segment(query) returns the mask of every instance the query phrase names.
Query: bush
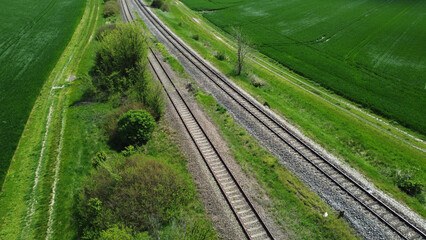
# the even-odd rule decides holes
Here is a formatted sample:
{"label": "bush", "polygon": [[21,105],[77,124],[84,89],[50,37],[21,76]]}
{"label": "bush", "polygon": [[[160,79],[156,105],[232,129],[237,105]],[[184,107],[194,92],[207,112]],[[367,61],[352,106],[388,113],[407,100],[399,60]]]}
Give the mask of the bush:
{"label": "bush", "polygon": [[251,83],[254,87],[259,88],[261,88],[265,86],[265,82],[261,79],[257,77],[254,75],[249,75],[250,80],[251,78]]}
{"label": "bush", "polygon": [[106,229],[123,224],[139,232],[152,230],[153,222],[162,224],[170,222],[173,218],[177,217],[183,206],[187,205],[190,199],[193,197],[187,189],[185,180],[171,167],[158,161],[148,160],[144,160],[135,157],[129,159],[122,164],[118,164],[116,168],[118,179],[113,176],[106,168],[100,168],[84,186],[85,186],[80,194],[79,209],[79,221],[81,225],[82,237],[91,237],[95,238],[101,235],[116,232],[121,235],[122,230],[116,228],[109,231]]}
{"label": "bush", "polygon": [[169,4],[165,3],[161,6],[161,8],[160,9],[164,12],[169,12],[170,10]]}
{"label": "bush", "polygon": [[150,89],[149,93],[147,97],[146,104],[149,108],[152,115],[155,119],[157,122],[163,114],[165,109],[165,103],[164,94],[162,86],[158,83],[154,83],[150,85]]}
{"label": "bush", "polygon": [[118,136],[121,140],[124,146],[129,145],[141,145],[149,140],[153,131],[156,126],[156,123],[154,119],[147,111],[143,110],[131,110],[121,116],[118,122]]}
{"label": "bush", "polygon": [[95,65],[91,72],[93,85],[97,90],[99,99],[105,99],[111,95],[116,94],[120,94],[126,96],[131,92],[137,91],[140,100],[144,102],[148,91],[147,86],[150,79],[150,75],[147,69],[147,60],[148,48],[141,28],[136,24],[118,24],[116,28],[102,38],[96,52]]}
{"label": "bush", "polygon": [[151,5],[151,7],[160,9],[165,3],[165,1],[163,0],[154,0]]}
{"label": "bush", "polygon": [[98,198],[94,197],[87,198],[79,197],[83,202],[78,203],[78,215],[80,227],[80,234],[82,237],[82,239],[96,239],[99,235],[99,230],[107,228],[110,221],[111,214],[102,208],[102,202]]}
{"label": "bush", "polygon": [[99,238],[96,240],[132,240],[133,238],[132,233],[132,229],[127,227],[121,227],[116,225],[106,230],[103,230],[100,234]]}
{"label": "bush", "polygon": [[119,14],[120,8],[118,2],[114,1],[108,1],[104,3],[103,15],[105,18],[113,16],[116,16],[118,12]]}
{"label": "bush", "polygon": [[199,36],[200,35],[196,34],[192,36],[193,39],[197,41],[199,40]]}
{"label": "bush", "polygon": [[125,148],[122,152],[123,156],[128,157],[134,154],[135,152],[136,154],[136,148],[135,150],[134,146],[130,145],[126,147]]}
{"label": "bush", "polygon": [[107,158],[107,157],[105,153],[101,151],[102,152],[97,152],[95,156],[92,159],[92,165],[94,168],[98,168],[100,164],[101,165]]}
{"label": "bush", "polygon": [[216,111],[217,111],[221,114],[223,114],[227,112],[227,109],[219,104],[217,104],[216,107]]}
{"label": "bush", "polygon": [[216,59],[219,59],[217,60],[221,61],[225,60],[225,55],[223,51],[217,51],[215,55]]}
{"label": "bush", "polygon": [[97,30],[96,36],[96,40],[100,41],[103,37],[104,36],[106,35],[116,28],[116,24],[107,24],[109,25],[104,25],[100,26]]}
{"label": "bush", "polygon": [[394,180],[396,185],[403,191],[412,196],[418,195],[418,194],[422,193],[423,189],[424,186],[419,182],[415,180],[413,175],[414,175],[412,171],[404,171],[398,170],[394,175]]}

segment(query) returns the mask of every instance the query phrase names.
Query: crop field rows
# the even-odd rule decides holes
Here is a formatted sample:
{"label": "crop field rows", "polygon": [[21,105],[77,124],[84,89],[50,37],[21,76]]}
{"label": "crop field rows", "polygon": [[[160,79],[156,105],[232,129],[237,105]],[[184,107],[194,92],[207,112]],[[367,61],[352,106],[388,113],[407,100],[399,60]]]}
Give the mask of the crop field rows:
{"label": "crop field rows", "polygon": [[322,1],[316,0],[302,1],[298,0],[286,1],[273,0],[269,1],[248,0],[238,1],[205,1],[183,0],[191,9],[198,10],[210,21],[232,35],[232,27],[236,26],[241,28],[255,48],[298,73],[370,109],[424,134],[426,130],[426,122],[424,118],[426,111],[426,101],[424,75],[426,71],[426,59],[423,54],[426,50],[424,42],[426,35],[426,3],[422,1],[352,1],[342,0]]}
{"label": "crop field rows", "polygon": [[70,38],[84,9],[85,1],[81,0],[74,1],[70,0],[53,1],[49,0],[42,0],[34,4],[27,1],[14,1],[10,2],[2,1],[4,7],[0,11],[3,20],[0,24],[0,104],[0,153],[0,190],[16,147],[34,103],[44,83]]}

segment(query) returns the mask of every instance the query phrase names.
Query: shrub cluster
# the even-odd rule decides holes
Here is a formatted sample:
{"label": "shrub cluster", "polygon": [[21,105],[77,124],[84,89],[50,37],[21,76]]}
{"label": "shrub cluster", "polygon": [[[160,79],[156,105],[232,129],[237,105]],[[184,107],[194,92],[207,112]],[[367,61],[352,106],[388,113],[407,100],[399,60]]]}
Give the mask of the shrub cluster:
{"label": "shrub cluster", "polygon": [[400,171],[396,171],[394,175],[394,179],[396,186],[406,193],[412,196],[414,196],[422,193],[424,186],[418,181],[414,180],[414,175],[412,171],[404,171],[398,170]]}
{"label": "shrub cluster", "polygon": [[171,167],[163,163],[150,160],[145,160],[138,158],[130,158],[122,164],[118,164],[115,175],[105,168],[100,168],[87,183],[80,195],[79,202],[78,214],[82,232],[81,237],[89,239],[95,239],[100,236],[104,236],[118,232],[125,236],[131,233],[129,229],[115,227],[121,225],[132,226],[133,231],[142,232],[152,229],[154,224],[163,224],[168,222],[172,219],[177,216],[183,206],[187,204],[192,197],[185,186],[185,180]]}
{"label": "shrub cluster", "polygon": [[141,29],[139,25],[121,24],[116,25],[107,25],[99,28],[97,38],[100,42],[96,54],[95,65],[91,71],[91,84],[95,91],[95,95],[101,100],[106,100],[117,101],[119,106],[125,102],[129,102],[129,98],[136,98],[153,116],[157,120],[161,117],[164,111],[165,103],[162,87],[152,81],[152,77],[147,68],[147,61],[148,47]]}
{"label": "shrub cluster", "polygon": [[104,6],[103,13],[104,18],[115,16],[119,13],[120,9],[119,3],[113,0],[111,0],[106,2],[105,2]]}
{"label": "shrub cluster", "polygon": [[199,40],[199,36],[200,35],[196,34],[192,36],[193,39],[197,41]]}
{"label": "shrub cluster", "polygon": [[225,53],[222,51],[217,51],[215,55],[215,58],[219,60],[220,61],[226,60],[225,59]]}
{"label": "shrub cluster", "polygon": [[135,24],[119,24],[107,34],[103,36],[99,44],[96,55],[94,68],[92,70],[92,79],[93,85],[97,90],[98,96],[102,99],[106,99],[113,94],[118,94],[126,96],[135,89],[140,99],[145,100],[147,93],[147,87],[150,76],[147,69],[147,60],[148,48],[141,28]]}
{"label": "shrub cluster", "polygon": [[116,28],[116,24],[106,24],[108,25],[103,25],[98,28],[96,34],[96,40],[100,41],[103,38],[101,37],[106,35]]}

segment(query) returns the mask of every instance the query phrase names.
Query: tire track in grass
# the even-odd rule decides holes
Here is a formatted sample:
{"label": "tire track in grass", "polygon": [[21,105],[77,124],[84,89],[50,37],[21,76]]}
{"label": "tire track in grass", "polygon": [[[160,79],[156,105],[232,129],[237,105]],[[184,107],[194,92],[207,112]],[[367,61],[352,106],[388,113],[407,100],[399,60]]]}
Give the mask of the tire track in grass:
{"label": "tire track in grass", "polygon": [[0,49],[2,49],[0,53],[0,57],[11,47],[17,43],[23,37],[38,24],[43,17],[49,12],[56,2],[56,1],[52,0],[51,1],[47,3],[47,5],[39,14],[29,21],[29,23],[22,27],[22,30],[17,33],[13,35],[3,43],[0,45]]}
{"label": "tire track in grass", "polygon": [[377,29],[373,32],[368,35],[364,40],[360,42],[353,48],[344,56],[344,61],[351,63],[351,64],[356,62],[355,60],[361,50],[366,46],[372,41],[379,36],[386,30],[393,27],[399,20],[402,17],[408,13],[411,9],[415,7],[415,5],[409,5],[409,6],[405,8],[398,13],[392,18],[382,27]]}
{"label": "tire track in grass", "polygon": [[[60,168],[61,164],[61,160],[63,145],[63,138],[65,130],[66,124],[66,118],[67,110],[66,112],[67,107],[65,105],[63,106],[62,117],[61,128],[59,140],[58,154],[57,155],[55,169],[54,181],[52,185],[52,190],[51,199],[49,207],[49,214],[47,227],[46,232],[46,240],[51,239],[53,235],[54,231],[54,226],[53,228],[55,218],[54,217],[55,206],[56,200],[56,190],[59,179]],[[86,50],[91,42],[92,42],[98,20],[100,7],[95,5],[90,11],[89,19],[93,18],[94,15],[96,15],[95,22],[94,20],[93,25],[89,22],[88,26],[91,27],[91,31],[86,31],[91,34],[89,38],[84,46],[82,51],[80,51],[79,58],[77,59],[81,59]],[[62,79],[64,71],[68,70],[72,71],[75,66],[77,66],[80,61],[78,60],[74,62],[75,65],[69,69],[68,67],[68,63],[70,63],[74,53],[79,50],[75,49],[71,55],[67,64],[62,70],[60,79]],[[65,98],[64,103],[67,102]],[[84,32],[83,35],[87,35]]]}
{"label": "tire track in grass", "polygon": [[46,240],[51,238],[53,234],[53,227],[52,229],[54,218],[54,206],[56,198],[56,193],[57,183],[59,180],[59,173],[60,169],[62,152],[64,131],[66,122],[66,107],[64,107],[62,112],[62,116],[61,127],[59,143],[58,152],[56,160],[55,170],[54,181],[52,185],[52,194],[51,201],[49,207],[49,212],[48,225],[46,233]]}
{"label": "tire track in grass", "polygon": [[48,138],[51,121],[52,117],[53,109],[53,101],[50,105],[45,128],[45,132],[42,143],[42,147],[40,153],[37,168],[35,174],[34,182],[33,185],[30,196],[29,206],[27,209],[27,214],[25,218],[25,225],[22,231],[21,232],[21,238],[25,238],[25,234],[26,234],[31,224],[35,210],[36,203],[38,202],[36,199],[36,192],[38,185],[40,177],[40,174],[41,168],[43,164],[44,154],[46,147],[46,143]]}
{"label": "tire track in grass", "polygon": [[[62,71],[57,73],[52,83],[50,91],[48,97],[48,101],[50,101],[49,113],[47,119],[45,134],[43,138],[42,147],[34,180],[34,182],[30,197],[29,205],[25,218],[25,225],[21,232],[21,238],[25,239],[30,227],[33,220],[33,217],[35,213],[35,209],[38,202],[36,194],[37,188],[40,181],[40,174],[41,168],[43,164],[44,154],[46,147],[46,143],[49,137],[49,130],[52,119],[52,114],[54,110],[55,99],[54,98],[55,94],[54,90],[58,89],[59,90],[63,88],[63,86],[57,86],[57,83],[63,78],[65,71],[68,67],[73,58],[74,54],[71,54],[68,59],[63,68]],[[61,133],[62,135],[62,128]]]}

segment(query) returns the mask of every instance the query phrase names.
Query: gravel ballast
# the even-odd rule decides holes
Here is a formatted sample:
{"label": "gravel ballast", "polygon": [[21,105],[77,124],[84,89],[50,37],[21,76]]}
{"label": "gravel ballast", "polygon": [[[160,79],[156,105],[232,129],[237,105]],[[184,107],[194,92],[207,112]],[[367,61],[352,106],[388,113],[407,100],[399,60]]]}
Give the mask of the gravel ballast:
{"label": "gravel ballast", "polygon": [[[301,179],[326,202],[335,209],[339,211],[344,211],[344,217],[365,239],[398,239],[399,237],[391,231],[381,222],[356,202],[352,198],[345,194],[340,189],[292,150],[267,131],[266,131],[262,125],[219,89],[197,69],[182,55],[159,34],[146,18],[138,11],[140,15],[153,34],[162,43],[166,46],[169,51],[184,67],[188,74],[195,79],[199,87],[213,96],[218,103],[227,108],[232,117],[260,142],[265,147],[281,160],[279,161]],[[348,166],[341,160],[334,157],[302,134],[294,127],[281,118],[265,108],[272,115],[286,126],[290,128],[300,137],[338,166],[364,186],[368,187],[373,194],[383,201],[387,203],[395,209],[424,229],[426,225],[424,219],[406,207],[377,189],[360,174]],[[251,98],[248,94],[245,95]]]}
{"label": "gravel ballast", "polygon": [[[220,236],[229,239],[244,239],[245,236],[229,206],[213,178],[200,154],[199,153],[177,113],[168,100],[166,111],[166,119],[176,132],[177,141],[183,153],[189,157],[188,167],[197,185],[198,191],[209,216],[218,232]],[[260,203],[271,202],[255,179],[247,176],[232,156],[226,143],[219,133],[216,127],[203,111],[190,94],[186,91],[185,86],[187,82],[176,75],[168,64],[164,62],[163,64],[169,74],[172,74],[173,79],[194,115],[230,169],[245,192],[251,200],[259,214],[277,239],[286,239],[279,229],[270,217],[268,211]],[[170,85],[165,87],[171,89]]]}

